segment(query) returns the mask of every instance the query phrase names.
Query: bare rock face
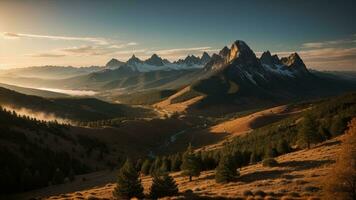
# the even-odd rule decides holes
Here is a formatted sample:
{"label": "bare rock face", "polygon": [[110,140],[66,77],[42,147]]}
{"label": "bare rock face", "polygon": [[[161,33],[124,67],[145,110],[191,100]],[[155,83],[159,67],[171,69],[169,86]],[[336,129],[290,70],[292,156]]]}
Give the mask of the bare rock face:
{"label": "bare rock face", "polygon": [[202,64],[205,64],[209,62],[211,58],[208,53],[205,52],[204,51],[200,60]]}
{"label": "bare rock face", "polygon": [[262,64],[270,65],[274,65],[281,64],[281,63],[277,55],[273,55],[273,57],[269,51],[266,51],[261,55],[260,60]]}
{"label": "bare rock face", "polygon": [[132,56],[126,63],[129,65],[134,65],[138,63],[143,63],[143,61],[142,61],[134,55],[132,55]]}
{"label": "bare rock face", "polygon": [[150,64],[148,65],[159,66],[163,66],[164,64],[164,62],[161,57],[160,58],[157,54],[153,54],[150,58],[145,61],[145,63]]}
{"label": "bare rock face", "polygon": [[223,58],[227,58],[227,57],[230,53],[230,49],[226,46],[219,52],[219,55]]}
{"label": "bare rock face", "polygon": [[300,74],[304,74],[309,73],[309,72],[306,67],[303,61],[297,53],[292,53],[290,56],[281,58],[281,63],[285,65],[289,70],[291,70],[296,73]]}
{"label": "bare rock face", "polygon": [[113,58],[113,59],[110,60],[106,65],[106,67],[111,68],[116,68],[121,66],[125,64],[125,63]]}
{"label": "bare rock face", "polygon": [[255,54],[245,42],[240,40],[236,40],[231,46],[229,55],[227,59],[227,62],[231,62],[236,59],[239,59],[249,63],[256,63],[257,59]]}

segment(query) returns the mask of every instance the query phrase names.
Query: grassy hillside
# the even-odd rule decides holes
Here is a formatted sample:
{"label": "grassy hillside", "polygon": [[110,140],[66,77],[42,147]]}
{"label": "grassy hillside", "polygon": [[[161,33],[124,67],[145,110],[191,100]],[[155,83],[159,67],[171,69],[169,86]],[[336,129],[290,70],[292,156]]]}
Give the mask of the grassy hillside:
{"label": "grassy hillside", "polygon": [[22,109],[24,108],[29,110],[32,112],[44,113],[46,115],[55,115],[55,117],[61,118],[66,120],[81,121],[89,121],[122,117],[135,117],[139,116],[141,117],[146,116],[151,114],[146,109],[140,108],[135,108],[119,104],[115,104],[109,103],[93,98],[51,98],[49,99],[36,96],[22,94],[17,92],[0,87],[0,104],[4,106],[10,107],[16,109]]}
{"label": "grassy hillside", "polygon": [[116,96],[110,97],[113,100],[119,101],[119,102],[127,104],[147,105],[153,104],[157,102],[161,101],[167,98],[176,92],[176,90],[147,90],[149,91],[136,92],[134,93],[124,94]]}
{"label": "grassy hillside", "polygon": [[[205,171],[198,177],[189,182],[187,177],[178,172],[171,173],[178,185],[180,193],[177,197],[162,199],[238,199],[242,200],[273,199],[277,200],[281,199],[298,200],[319,199],[323,194],[324,179],[331,170],[343,144],[344,137],[339,137],[320,144],[311,149],[298,151],[280,156],[275,159],[280,163],[275,167],[266,167],[259,163],[240,168],[240,176],[236,182],[225,184],[216,183],[214,178],[215,174],[214,170]],[[32,192],[21,195],[21,197],[47,196],[51,199],[86,198],[113,198],[112,193],[116,185],[114,182],[117,172],[111,172],[103,171],[96,173],[83,175],[74,182],[67,184],[55,186]],[[141,176],[142,182],[147,195],[153,179],[149,176]],[[86,181],[81,181],[84,177]]]}
{"label": "grassy hillside", "polygon": [[[49,184],[55,184],[62,183],[65,177],[73,176],[75,174],[79,174],[89,172],[89,167],[85,164],[77,157],[69,151],[81,149],[81,146],[76,146],[76,141],[74,136],[65,134],[69,127],[65,125],[61,125],[54,122],[43,122],[31,118],[18,116],[16,113],[7,111],[2,108],[0,110],[0,152],[1,156],[0,167],[0,193],[7,193],[23,191],[45,186]],[[69,149],[65,150],[54,146],[59,144],[66,145]]]}

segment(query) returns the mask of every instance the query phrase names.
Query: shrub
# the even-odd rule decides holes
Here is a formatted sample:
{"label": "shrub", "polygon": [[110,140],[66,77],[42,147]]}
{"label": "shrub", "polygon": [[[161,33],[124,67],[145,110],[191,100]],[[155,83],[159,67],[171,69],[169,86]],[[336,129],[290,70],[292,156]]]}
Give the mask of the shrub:
{"label": "shrub", "polygon": [[246,190],[244,191],[243,192],[243,196],[247,196],[245,197],[249,196],[253,196],[253,194],[250,190]]}
{"label": "shrub", "polygon": [[266,167],[273,167],[278,166],[278,163],[275,159],[271,158],[266,158],[268,159],[264,159],[262,163],[263,166]]}
{"label": "shrub", "polygon": [[290,195],[288,196],[295,197],[300,197],[300,194],[296,192],[292,192],[288,194]]}
{"label": "shrub", "polygon": [[310,192],[316,192],[320,190],[320,188],[313,186],[306,186],[304,189],[305,191]]}
{"label": "shrub", "polygon": [[261,190],[258,190],[254,192],[254,195],[257,196],[261,196],[262,197],[266,196],[266,193],[265,192]]}

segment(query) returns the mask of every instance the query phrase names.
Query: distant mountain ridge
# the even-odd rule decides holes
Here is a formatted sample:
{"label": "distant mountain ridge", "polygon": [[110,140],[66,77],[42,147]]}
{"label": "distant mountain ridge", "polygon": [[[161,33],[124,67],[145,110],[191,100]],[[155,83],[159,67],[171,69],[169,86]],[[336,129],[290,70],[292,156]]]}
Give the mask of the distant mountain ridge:
{"label": "distant mountain ridge", "polygon": [[29,77],[35,78],[52,79],[60,79],[72,77],[91,73],[103,70],[103,67],[96,66],[84,67],[61,66],[53,66],[47,65],[49,66],[40,66],[21,68],[17,68],[5,70],[1,70],[0,73],[1,76],[8,76]]}
{"label": "distant mountain ridge", "polygon": [[203,52],[202,56],[198,57],[193,55],[189,55],[184,59],[180,59],[176,61],[172,62],[166,59],[162,59],[161,57],[156,54],[154,54],[149,58],[145,60],[141,60],[134,55],[130,59],[125,62],[120,61],[116,59],[110,60],[105,66],[111,69],[125,68],[128,70],[139,72],[147,72],[161,70],[177,70],[186,69],[199,68],[203,68],[205,64],[209,61],[211,57],[205,52]]}

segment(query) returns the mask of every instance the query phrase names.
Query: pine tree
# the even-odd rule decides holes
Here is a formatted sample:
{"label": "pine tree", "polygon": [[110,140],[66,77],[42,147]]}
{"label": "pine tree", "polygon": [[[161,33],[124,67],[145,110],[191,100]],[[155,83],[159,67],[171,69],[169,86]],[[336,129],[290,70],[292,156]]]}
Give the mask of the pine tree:
{"label": "pine tree", "polygon": [[184,154],[183,156],[181,169],[183,170],[183,175],[189,176],[189,181],[192,181],[192,176],[199,176],[201,171],[201,167],[198,159],[194,154],[191,146],[190,144],[187,150]]}
{"label": "pine tree", "polygon": [[265,151],[264,159],[265,158],[272,158],[276,157],[278,153],[276,149],[272,147],[268,146]]}
{"label": "pine tree", "polygon": [[128,159],[127,159],[125,163],[120,170],[118,176],[117,181],[117,185],[113,193],[114,196],[119,199],[129,199],[133,197],[142,198],[143,198],[144,194],[143,193],[143,187],[139,178],[139,174],[135,168],[135,167],[132,162]]}
{"label": "pine tree", "polygon": [[334,117],[332,121],[331,128],[330,126],[330,131],[333,136],[336,136],[342,134],[347,126],[347,125],[344,121],[340,116],[336,116],[338,117]]}
{"label": "pine tree", "polygon": [[167,172],[171,171],[171,161],[166,157],[165,156],[162,160],[162,163],[159,169],[161,171]]}
{"label": "pine tree", "polygon": [[302,125],[302,126],[299,130],[298,136],[299,142],[300,142],[307,145],[308,149],[309,149],[311,144],[319,141],[320,139],[316,126],[315,122],[314,121],[310,115],[306,115],[304,118]]}
{"label": "pine tree", "polygon": [[65,176],[64,175],[62,171],[58,168],[57,168],[53,176],[53,183],[56,184],[62,184],[64,181]]}
{"label": "pine tree", "polygon": [[177,194],[178,192],[178,188],[176,183],[174,179],[166,173],[158,174],[158,173],[153,176],[153,182],[150,188],[150,197],[155,199],[158,198],[169,196],[173,196]]}
{"label": "pine tree", "polygon": [[218,166],[215,171],[215,179],[217,183],[224,183],[229,182],[235,180],[238,175],[236,168],[237,168],[232,156],[225,154],[221,157],[221,158]]}
{"label": "pine tree", "polygon": [[182,164],[181,154],[177,154],[173,157],[171,167],[172,172],[173,171],[179,171],[180,169],[180,167]]}
{"label": "pine tree", "polygon": [[291,150],[291,148],[287,141],[283,139],[279,140],[279,141],[277,145],[277,151],[279,155],[285,154],[290,152]]}
{"label": "pine tree", "polygon": [[149,175],[150,173],[150,169],[152,164],[150,160],[148,159],[146,159],[143,163],[141,169],[141,173],[145,175]]}

